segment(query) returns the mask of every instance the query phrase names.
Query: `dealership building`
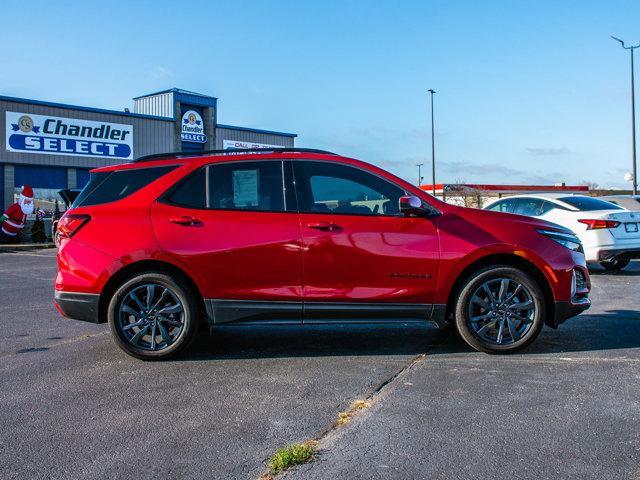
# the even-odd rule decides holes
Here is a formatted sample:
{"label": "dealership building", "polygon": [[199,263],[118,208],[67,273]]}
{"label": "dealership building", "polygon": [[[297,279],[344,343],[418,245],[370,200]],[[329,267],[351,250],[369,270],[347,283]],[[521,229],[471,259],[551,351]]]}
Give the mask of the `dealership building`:
{"label": "dealership building", "polygon": [[201,150],[251,148],[293,147],[296,134],[227,125],[218,123],[217,98],[193,92],[173,88],[134,98],[133,110],[120,111],[4,96],[0,96],[0,199],[3,212],[12,203],[21,186],[27,183],[33,187],[37,205],[47,209],[51,209],[58,190],[65,188],[82,188],[89,179],[89,169],[122,163],[150,154],[174,151],[195,152]]}

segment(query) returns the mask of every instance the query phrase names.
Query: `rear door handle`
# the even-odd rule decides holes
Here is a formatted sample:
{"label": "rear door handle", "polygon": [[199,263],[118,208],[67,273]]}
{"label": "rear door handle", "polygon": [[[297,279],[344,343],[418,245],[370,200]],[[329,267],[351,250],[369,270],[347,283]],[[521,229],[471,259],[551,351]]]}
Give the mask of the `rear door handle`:
{"label": "rear door handle", "polygon": [[198,219],[188,216],[183,216],[181,217],[174,217],[169,220],[172,223],[185,226],[192,226],[201,223]]}
{"label": "rear door handle", "polygon": [[313,223],[307,224],[307,227],[322,231],[337,231],[342,229],[342,227],[336,224],[327,222],[316,222],[318,223]]}

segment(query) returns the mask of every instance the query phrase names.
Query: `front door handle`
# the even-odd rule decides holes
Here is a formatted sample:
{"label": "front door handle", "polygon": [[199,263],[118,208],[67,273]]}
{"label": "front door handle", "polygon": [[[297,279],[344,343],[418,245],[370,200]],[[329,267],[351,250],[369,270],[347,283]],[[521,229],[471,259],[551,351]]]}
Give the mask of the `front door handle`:
{"label": "front door handle", "polygon": [[176,224],[186,226],[191,226],[199,224],[201,222],[198,219],[190,216],[181,216],[183,217],[178,217],[170,218],[169,222]]}
{"label": "front door handle", "polygon": [[318,223],[313,223],[307,224],[307,227],[322,231],[337,231],[342,229],[342,227],[336,224],[327,222],[316,222]]}

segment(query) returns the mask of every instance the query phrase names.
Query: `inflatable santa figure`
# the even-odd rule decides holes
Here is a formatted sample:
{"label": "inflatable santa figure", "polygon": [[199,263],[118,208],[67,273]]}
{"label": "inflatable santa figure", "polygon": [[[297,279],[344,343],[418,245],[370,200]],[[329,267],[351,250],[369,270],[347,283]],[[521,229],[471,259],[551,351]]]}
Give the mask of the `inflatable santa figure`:
{"label": "inflatable santa figure", "polygon": [[34,207],[33,196],[33,189],[28,185],[23,185],[18,201],[9,207],[0,218],[0,243],[11,243],[17,241],[18,234],[24,227],[26,221],[27,215],[33,213]]}

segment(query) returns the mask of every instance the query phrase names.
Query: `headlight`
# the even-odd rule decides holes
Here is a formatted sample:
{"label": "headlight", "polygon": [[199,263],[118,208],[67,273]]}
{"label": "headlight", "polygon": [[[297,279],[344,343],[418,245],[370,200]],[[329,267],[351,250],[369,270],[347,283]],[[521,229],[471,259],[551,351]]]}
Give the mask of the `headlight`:
{"label": "headlight", "polygon": [[542,235],[548,238],[573,251],[584,252],[582,245],[579,239],[575,234],[566,232],[562,232],[540,229],[535,230]]}

